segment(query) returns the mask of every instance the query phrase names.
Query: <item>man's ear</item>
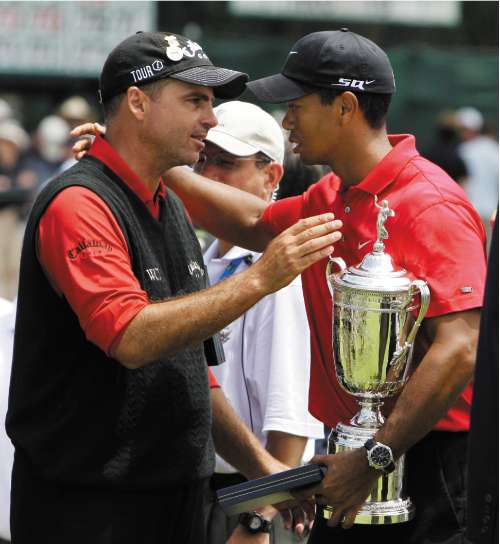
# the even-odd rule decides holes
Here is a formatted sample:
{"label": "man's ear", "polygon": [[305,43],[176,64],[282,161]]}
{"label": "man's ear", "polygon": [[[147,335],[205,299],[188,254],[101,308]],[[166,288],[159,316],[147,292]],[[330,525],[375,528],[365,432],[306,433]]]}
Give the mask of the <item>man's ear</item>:
{"label": "man's ear", "polygon": [[351,122],[354,116],[359,109],[359,105],[358,100],[355,94],[349,91],[346,91],[339,96],[340,118],[340,124],[345,126]]}
{"label": "man's ear", "polygon": [[266,177],[265,187],[268,198],[269,201],[274,191],[277,187],[280,181],[283,176],[284,170],[283,166],[277,162],[272,162],[265,166],[267,179]]}
{"label": "man's ear", "polygon": [[127,103],[128,108],[130,112],[137,120],[142,121],[144,117],[147,110],[147,103],[149,99],[145,93],[135,86],[132,86],[127,89],[126,97]]}

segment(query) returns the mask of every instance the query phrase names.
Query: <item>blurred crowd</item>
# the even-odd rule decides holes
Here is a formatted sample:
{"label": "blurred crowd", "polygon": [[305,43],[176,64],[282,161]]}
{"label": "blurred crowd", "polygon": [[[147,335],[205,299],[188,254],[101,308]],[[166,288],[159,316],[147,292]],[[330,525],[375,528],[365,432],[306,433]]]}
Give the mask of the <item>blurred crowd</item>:
{"label": "blurred crowd", "polygon": [[453,179],[463,187],[472,203],[481,216],[487,232],[490,232],[489,223],[492,215],[495,211],[498,203],[499,162],[497,136],[492,127],[489,127],[480,111],[473,107],[464,107],[455,111],[449,110],[441,112],[437,117],[433,143],[428,149],[423,151],[423,155],[446,171]]}
{"label": "blurred crowd", "polygon": [[0,98],[0,280],[0,297],[12,300],[16,297],[20,251],[25,222],[30,203],[45,182],[74,163],[71,151],[73,141],[70,135],[70,130],[84,121],[95,121],[95,113],[87,100],[79,96],[73,96],[62,102],[52,113],[41,120],[32,135],[25,129],[15,109],[5,100]]}

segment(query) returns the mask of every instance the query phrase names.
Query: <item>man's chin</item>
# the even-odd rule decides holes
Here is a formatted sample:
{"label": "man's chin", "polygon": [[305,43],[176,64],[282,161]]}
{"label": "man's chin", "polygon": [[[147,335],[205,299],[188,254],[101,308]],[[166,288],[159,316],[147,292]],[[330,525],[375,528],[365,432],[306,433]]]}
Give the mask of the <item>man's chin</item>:
{"label": "man's chin", "polygon": [[303,153],[299,153],[299,156],[300,160],[304,165],[309,166],[313,166],[329,164],[327,160],[326,161],[324,157],[317,155],[319,156],[314,156],[310,154]]}
{"label": "man's chin", "polygon": [[194,168],[199,159],[199,153],[190,153],[189,155],[187,154],[181,158],[179,158],[177,162],[174,166],[187,166],[191,168]]}

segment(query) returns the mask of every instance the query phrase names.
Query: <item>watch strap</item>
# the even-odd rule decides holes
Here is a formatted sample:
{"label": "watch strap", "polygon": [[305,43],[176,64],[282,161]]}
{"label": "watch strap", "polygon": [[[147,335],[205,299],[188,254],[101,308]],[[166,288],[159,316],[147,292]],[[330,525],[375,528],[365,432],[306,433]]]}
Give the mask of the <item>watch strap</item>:
{"label": "watch strap", "polygon": [[383,474],[389,474],[393,472],[395,470],[396,466],[393,460],[387,466],[381,470],[385,473]]}
{"label": "watch strap", "polygon": [[369,439],[364,443],[363,447],[364,446],[368,452],[369,451],[377,444],[377,441],[373,439]]}

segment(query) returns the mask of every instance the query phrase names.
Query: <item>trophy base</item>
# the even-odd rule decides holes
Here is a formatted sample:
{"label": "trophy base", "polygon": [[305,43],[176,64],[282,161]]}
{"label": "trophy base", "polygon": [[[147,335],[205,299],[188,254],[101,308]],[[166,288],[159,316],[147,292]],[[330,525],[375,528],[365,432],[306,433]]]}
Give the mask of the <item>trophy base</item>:
{"label": "trophy base", "polygon": [[[371,492],[353,523],[361,525],[390,525],[410,521],[415,516],[415,508],[410,499],[404,492],[404,454],[395,462],[396,468],[392,473],[382,475],[377,479]],[[359,427],[339,423],[330,435],[328,442],[328,453],[333,454],[356,449],[363,446],[366,441],[374,436],[378,429]],[[327,505],[323,510],[323,518],[330,519],[333,514],[333,509]]]}

